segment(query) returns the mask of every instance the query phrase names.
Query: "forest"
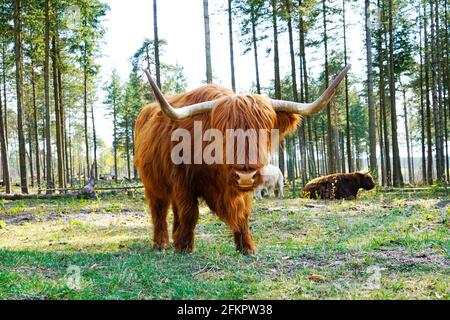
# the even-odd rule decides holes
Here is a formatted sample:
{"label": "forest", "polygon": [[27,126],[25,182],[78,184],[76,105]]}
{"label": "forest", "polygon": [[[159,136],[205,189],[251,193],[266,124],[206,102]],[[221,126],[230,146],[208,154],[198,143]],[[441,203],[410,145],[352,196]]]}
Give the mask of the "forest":
{"label": "forest", "polygon": [[[0,299],[450,299],[449,220],[450,217],[450,53],[448,0],[135,0],[136,9],[124,10],[122,0],[0,0]],[[254,198],[240,189],[234,193],[224,180],[191,185],[180,180],[170,203],[151,201],[157,189],[149,190],[150,178],[140,175],[137,132],[143,107],[158,101],[161,111],[167,115],[155,86],[168,98],[212,83],[227,87],[237,94],[233,98],[246,94],[307,104],[317,100],[344,67],[353,65],[333,97],[321,112],[305,117],[292,133],[279,142],[279,152],[271,155],[271,163],[281,171],[284,198]],[[373,177],[372,187],[340,200],[307,199],[302,190],[309,181],[330,174],[351,173]],[[182,195],[212,185],[209,195],[197,195],[188,201]],[[173,39],[187,38],[192,43],[178,50],[174,50]],[[118,26],[129,42],[114,44]],[[143,70],[148,70],[156,82],[152,90]],[[235,210],[237,218],[232,224],[223,217]],[[219,201],[220,216],[207,196]],[[157,148],[167,142],[146,141]],[[127,52],[126,60],[115,59],[119,53]],[[145,4],[147,20],[139,21]],[[176,172],[160,183],[173,182]],[[146,34],[137,41],[133,33]],[[224,191],[213,188],[223,182]],[[153,153],[154,163],[163,162]],[[189,30],[189,37],[181,29]]]}
{"label": "forest", "polygon": [[[213,7],[217,12],[211,18],[205,10],[205,26],[212,19],[223,19],[224,32],[229,38],[231,82],[235,90],[234,60],[239,53],[233,48],[239,40],[254,58],[254,84],[251,90],[255,93],[266,93],[275,98],[303,102],[314,100],[318,93],[349,60],[346,13],[353,11],[365,12],[365,78],[350,75],[324,113],[307,118],[296,134],[285,139],[276,161],[291,183],[304,185],[311,178],[335,172],[350,172],[366,169],[376,176],[381,186],[396,186],[441,183],[447,183],[449,174],[448,138],[449,134],[449,53],[447,1],[365,1],[363,9],[362,2],[346,1],[228,1],[228,7]],[[153,26],[153,37],[144,40],[131,59],[132,71],[125,82],[114,70],[108,83],[98,85],[100,43],[105,32],[102,21],[109,9],[107,2],[83,1],[1,1],[1,103],[0,107],[1,177],[3,192],[10,193],[17,186],[22,193],[37,192],[51,192],[81,184],[88,178],[91,166],[95,166],[95,176],[107,177],[115,182],[138,181],[137,173],[133,165],[133,133],[135,120],[143,106],[154,99],[141,71],[144,66],[154,70],[158,82],[166,94],[185,92],[187,86],[183,66],[166,64],[160,54],[167,43]],[[113,144],[105,149],[96,129],[96,114],[94,106],[100,90],[105,98],[102,102],[107,109],[113,130]],[[261,87],[259,70],[261,57],[268,54],[273,62],[273,75],[270,87]],[[310,76],[308,52],[315,48],[320,48],[322,71],[316,79]],[[211,38],[209,28],[205,28],[206,83],[212,83],[214,67],[211,63]],[[290,60],[279,61],[279,46],[289,47]],[[278,37],[287,32],[289,43],[279,43]],[[289,68],[289,73],[281,74],[280,67],[284,62]],[[266,47],[269,40],[273,47]]]}

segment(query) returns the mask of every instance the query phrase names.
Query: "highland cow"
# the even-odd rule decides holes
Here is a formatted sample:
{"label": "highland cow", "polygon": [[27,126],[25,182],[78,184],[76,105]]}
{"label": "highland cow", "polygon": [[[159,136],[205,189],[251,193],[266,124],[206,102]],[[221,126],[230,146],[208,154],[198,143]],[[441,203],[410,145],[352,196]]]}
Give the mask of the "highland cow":
{"label": "highland cow", "polygon": [[369,173],[357,172],[353,173],[337,173],[317,178],[312,180],[306,184],[303,190],[303,195],[308,198],[317,199],[344,199],[351,200],[357,198],[359,189],[362,188],[369,191],[375,187],[375,181]]}
{"label": "highland cow", "polygon": [[261,184],[256,187],[254,195],[255,199],[262,199],[263,195],[263,192],[266,192],[269,197],[275,197],[275,192],[277,192],[279,198],[283,198],[284,196],[283,190],[284,186],[284,179],[283,175],[281,171],[277,166],[271,165],[267,165],[260,170],[261,180]]}
{"label": "highland cow", "polygon": [[[294,131],[303,116],[311,115],[318,112],[327,105],[350,67],[346,67],[326,90],[319,99],[312,103],[297,103],[279,100],[274,100],[258,95],[235,95],[233,91],[216,85],[208,85],[189,92],[165,98],[147,70],[146,74],[158,102],[143,108],[137,119],[135,129],[135,163],[145,188],[145,195],[150,208],[153,226],[153,241],[155,249],[162,250],[168,248],[169,238],[167,219],[168,210],[171,205],[173,213],[173,241],[176,252],[192,252],[194,245],[194,230],[199,217],[199,199],[203,199],[212,211],[232,229],[237,250],[245,254],[250,254],[256,251],[250,232],[249,225],[253,190],[262,182],[260,171],[267,163],[270,142],[256,142],[267,146],[258,145],[258,150],[265,150],[256,161],[251,161],[246,154],[242,163],[227,154],[225,163],[209,163],[197,155],[210,151],[204,134],[202,139],[194,141],[195,129],[200,127],[203,133],[210,129],[220,132],[224,139],[224,145],[232,145],[236,137],[228,137],[225,132],[230,129],[269,131],[279,130],[280,138]],[[189,135],[184,135],[183,140],[191,139],[192,149],[182,151],[182,161],[174,164],[172,151],[177,144],[172,134],[181,130]],[[191,154],[196,161],[185,161]],[[247,142],[246,149],[251,144]]]}

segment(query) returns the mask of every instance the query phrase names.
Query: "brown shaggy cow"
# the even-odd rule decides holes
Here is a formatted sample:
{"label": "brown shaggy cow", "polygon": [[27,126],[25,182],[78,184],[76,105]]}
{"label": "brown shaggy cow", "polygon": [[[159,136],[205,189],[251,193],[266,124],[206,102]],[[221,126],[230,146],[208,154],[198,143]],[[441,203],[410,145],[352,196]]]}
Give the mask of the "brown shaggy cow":
{"label": "brown shaggy cow", "polygon": [[303,195],[308,198],[317,199],[348,199],[346,200],[356,199],[359,189],[362,188],[369,191],[375,187],[375,183],[372,177],[369,173],[357,172],[353,173],[337,173],[317,178],[312,180],[306,184],[303,190]]}
{"label": "brown shaggy cow", "polygon": [[[176,164],[172,161],[171,152],[177,142],[172,141],[171,136],[176,129],[185,129],[192,137],[191,145],[195,145],[195,125],[201,123],[203,132],[208,129],[218,129],[223,135],[225,143],[229,143],[225,134],[226,129],[262,129],[267,131],[278,129],[281,137],[295,130],[302,116],[311,115],[321,110],[329,101],[334,94],[338,85],[349,70],[347,66],[318,100],[310,104],[303,104],[271,99],[258,95],[235,95],[232,91],[216,85],[208,85],[186,93],[165,98],[146,69],[146,73],[158,102],[144,108],[138,117],[135,128],[135,163],[145,188],[145,194],[150,208],[154,230],[153,239],[155,249],[162,250],[168,248],[169,240],[167,219],[168,209],[172,205],[173,216],[173,238],[175,250],[179,252],[192,252],[194,245],[194,230],[199,217],[199,199],[203,199],[212,211],[232,229],[237,250],[245,254],[255,252],[248,221],[252,210],[252,192],[260,182],[259,170],[267,164],[267,153],[255,162],[250,162],[247,155],[243,164],[237,164],[236,158],[232,164],[213,163],[209,165],[203,161],[197,164],[184,163]],[[205,151],[206,141],[200,142],[201,150],[192,149],[192,155]],[[271,148],[267,145],[266,152]]]}

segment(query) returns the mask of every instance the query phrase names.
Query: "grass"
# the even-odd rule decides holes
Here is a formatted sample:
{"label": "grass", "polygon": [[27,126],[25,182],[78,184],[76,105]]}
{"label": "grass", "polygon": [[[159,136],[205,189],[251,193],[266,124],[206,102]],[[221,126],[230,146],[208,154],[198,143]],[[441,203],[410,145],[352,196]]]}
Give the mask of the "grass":
{"label": "grass", "polygon": [[151,227],[142,194],[136,192],[132,198],[123,195],[106,196],[96,200],[78,200],[74,199],[10,201],[0,201],[0,299],[446,299],[450,299],[449,204],[448,197],[435,192],[417,194],[369,192],[356,201],[317,201],[301,199],[264,200],[255,204],[251,226],[258,253],[254,256],[244,256],[236,252],[229,229],[205,208],[201,207],[201,218],[196,230],[196,245],[194,254],[175,254],[172,248],[164,252],[155,252],[151,245]]}

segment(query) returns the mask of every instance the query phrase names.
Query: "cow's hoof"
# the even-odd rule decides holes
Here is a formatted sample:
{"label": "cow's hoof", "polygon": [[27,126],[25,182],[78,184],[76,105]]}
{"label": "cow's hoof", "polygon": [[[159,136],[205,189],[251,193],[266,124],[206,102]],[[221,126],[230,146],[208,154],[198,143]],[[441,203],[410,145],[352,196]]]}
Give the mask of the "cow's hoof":
{"label": "cow's hoof", "polygon": [[193,248],[187,247],[183,248],[175,248],[175,252],[179,253],[190,254],[193,252]]}
{"label": "cow's hoof", "polygon": [[185,243],[182,244],[178,243],[175,242],[174,244],[175,252],[180,253],[192,253],[194,248],[193,242]]}
{"label": "cow's hoof", "polygon": [[253,246],[251,247],[247,247],[237,248],[237,251],[241,252],[243,255],[252,256],[250,255],[255,255],[257,252],[256,248]]}
{"label": "cow's hoof", "polygon": [[165,251],[168,247],[168,245],[163,243],[164,244],[156,244],[156,242],[153,246],[154,250],[159,251]]}

